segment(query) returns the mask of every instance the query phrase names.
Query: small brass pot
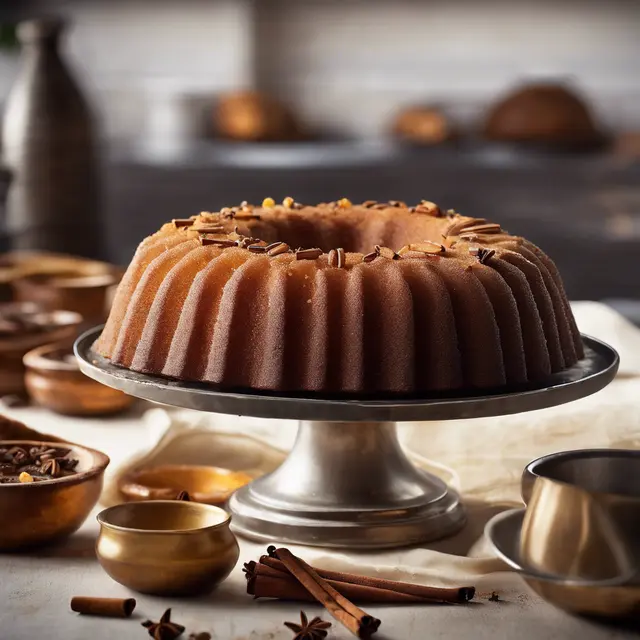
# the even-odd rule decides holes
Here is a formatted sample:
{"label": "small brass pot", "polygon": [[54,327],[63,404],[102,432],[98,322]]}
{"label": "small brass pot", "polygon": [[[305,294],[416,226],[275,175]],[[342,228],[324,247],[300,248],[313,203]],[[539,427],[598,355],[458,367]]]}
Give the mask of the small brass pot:
{"label": "small brass pot", "polygon": [[59,442],[21,441],[0,441],[2,447],[18,446],[27,448],[44,445],[54,448],[69,448],[73,457],[79,460],[76,474],[40,482],[0,484],[0,512],[3,516],[0,528],[0,551],[11,551],[52,542],[68,536],[81,526],[98,500],[102,489],[104,472],[110,459],[101,452],[82,446]]}
{"label": "small brass pot", "polygon": [[229,528],[230,516],[224,510],[211,505],[173,500],[125,503],[102,511],[98,516],[100,531],[96,545],[97,557],[104,570],[117,582],[139,592],[156,595],[191,595],[209,592],[224,580],[236,565],[239,555],[239,548],[235,537]]}
{"label": "small brass pot", "polygon": [[28,394],[36,403],[57,413],[68,415],[105,415],[119,412],[131,406],[135,399],[118,390],[106,386],[84,375],[73,360],[67,361],[63,357],[73,355],[72,348],[65,344],[56,343],[41,346],[25,354],[23,361],[26,368],[25,383]]}

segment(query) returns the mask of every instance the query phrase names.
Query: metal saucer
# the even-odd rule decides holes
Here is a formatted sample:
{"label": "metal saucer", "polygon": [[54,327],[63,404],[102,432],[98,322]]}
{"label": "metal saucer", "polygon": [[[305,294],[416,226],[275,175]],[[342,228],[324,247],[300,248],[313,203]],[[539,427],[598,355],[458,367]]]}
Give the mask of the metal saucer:
{"label": "metal saucer", "polygon": [[102,383],[138,397],[164,404],[217,413],[301,421],[296,442],[287,459],[277,470],[237,491],[229,501],[235,531],[256,540],[351,548],[389,548],[429,541],[454,533],[465,524],[465,513],[458,494],[438,478],[414,467],[400,447],[395,422],[456,419],[511,414],[563,404],[595,393],[610,383],[618,370],[618,353],[600,341],[584,336],[586,355],[576,366],[550,377],[544,384],[486,392],[386,399],[325,396],[279,395],[254,391],[225,391],[206,384],[182,382],[134,372],[113,365],[91,349],[102,328],[95,328],[79,338],[74,347],[81,371]]}
{"label": "metal saucer", "polygon": [[486,525],[485,534],[497,556],[508,565],[520,573],[527,584],[542,598],[555,606],[575,614],[608,617],[619,617],[640,616],[640,584],[621,584],[619,580],[605,581],[601,580],[590,583],[586,581],[565,579],[539,572],[534,568],[526,566],[520,554],[520,537],[526,509],[515,509],[495,515]]}

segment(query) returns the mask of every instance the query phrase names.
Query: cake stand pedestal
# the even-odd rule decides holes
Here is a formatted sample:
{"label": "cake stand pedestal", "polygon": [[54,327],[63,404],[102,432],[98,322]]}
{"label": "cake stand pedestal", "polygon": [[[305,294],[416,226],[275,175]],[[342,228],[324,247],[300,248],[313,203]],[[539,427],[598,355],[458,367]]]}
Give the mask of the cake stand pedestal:
{"label": "cake stand pedestal", "polygon": [[188,383],[137,373],[113,365],[91,349],[102,328],[93,329],[79,338],[74,348],[82,372],[99,382],[138,397],[168,405],[218,413],[301,421],[295,445],[281,467],[234,493],[228,505],[236,532],[252,539],[333,547],[368,548],[389,548],[429,541],[454,533],[465,524],[465,513],[458,494],[437,477],[416,468],[407,458],[398,441],[396,422],[441,420],[506,415],[563,404],[595,393],[613,380],[618,367],[618,353],[600,341],[583,336],[587,355],[576,366],[552,376],[546,383],[471,395],[454,394],[406,399],[347,399],[336,397],[308,397],[255,392],[232,392],[197,383]]}

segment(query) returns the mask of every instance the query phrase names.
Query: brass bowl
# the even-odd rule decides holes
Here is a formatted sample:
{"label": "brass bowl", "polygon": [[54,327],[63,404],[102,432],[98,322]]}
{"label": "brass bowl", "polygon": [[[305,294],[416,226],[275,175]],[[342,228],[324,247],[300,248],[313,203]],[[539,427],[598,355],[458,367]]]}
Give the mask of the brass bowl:
{"label": "brass bowl", "polygon": [[236,565],[239,555],[238,543],[229,526],[231,516],[219,507],[198,503],[173,500],[124,503],[104,510],[98,516],[100,531],[96,545],[97,557],[104,570],[117,582],[139,592],[157,595],[191,595],[209,592],[225,579]]}
{"label": "brass bowl", "polygon": [[28,315],[42,317],[47,316],[51,321],[50,326],[44,330],[31,332],[19,333],[15,335],[0,337],[0,395],[11,394],[23,394],[25,390],[25,369],[23,361],[24,355],[29,351],[44,344],[73,339],[82,320],[80,315],[71,311],[45,311],[41,306],[34,303],[2,303],[2,308],[9,308]]}
{"label": "brass bowl", "polygon": [[36,403],[57,413],[68,415],[103,415],[116,413],[126,409],[134,402],[134,398],[120,391],[106,386],[84,375],[76,363],[72,348],[66,344],[56,343],[41,346],[26,353],[23,360],[26,369],[25,383],[28,394]]}
{"label": "brass bowl", "polygon": [[250,482],[253,478],[246,473],[210,466],[188,465],[163,465],[154,467],[145,468],[135,471],[123,478],[119,488],[126,500],[134,501],[141,500],[173,500],[179,492],[186,491],[193,501],[220,506],[224,505],[233,492]]}
{"label": "brass bowl", "polygon": [[604,449],[588,449],[557,453],[538,459],[527,466],[523,474],[522,492],[527,505],[521,533],[521,556],[528,565],[543,573],[575,581],[624,583],[640,578],[640,451]]}
{"label": "brass bowl", "polygon": [[485,535],[498,557],[518,572],[533,591],[552,605],[574,614],[615,618],[640,617],[640,584],[608,585],[600,581],[592,583],[582,580],[578,582],[553,576],[545,575],[527,565],[520,552],[520,539],[525,513],[525,509],[516,509],[495,515],[485,527]]}
{"label": "brass bowl", "polygon": [[56,541],[68,536],[81,526],[97,502],[102,489],[104,472],[110,459],[103,453],[86,447],[67,443],[17,440],[13,441],[0,441],[0,446],[19,446],[32,447],[44,445],[55,448],[65,447],[71,450],[71,455],[79,460],[77,472],[72,475],[40,482],[0,484],[0,512],[4,515],[0,532],[0,551],[11,551]]}

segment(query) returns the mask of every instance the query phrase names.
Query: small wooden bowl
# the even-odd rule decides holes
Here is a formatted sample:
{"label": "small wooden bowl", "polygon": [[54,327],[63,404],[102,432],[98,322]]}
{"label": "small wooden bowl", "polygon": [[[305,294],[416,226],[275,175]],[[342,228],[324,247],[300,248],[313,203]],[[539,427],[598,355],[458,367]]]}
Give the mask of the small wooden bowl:
{"label": "small wooden bowl", "polygon": [[55,541],[70,535],[81,526],[97,502],[102,489],[104,472],[110,459],[101,452],[82,446],[66,443],[16,440],[18,441],[0,441],[0,447],[22,446],[26,448],[45,445],[52,448],[68,448],[79,461],[76,474],[40,482],[0,484],[0,513],[4,514],[3,524],[0,528],[0,551],[10,551]]}
{"label": "small wooden bowl", "polygon": [[36,403],[57,413],[68,415],[104,415],[116,413],[127,409],[136,399],[120,391],[106,386],[85,376],[79,369],[70,346],[58,343],[41,346],[25,354],[23,361],[26,368],[25,381],[27,392]]}
{"label": "small wooden bowl", "polygon": [[18,333],[14,335],[0,336],[0,395],[16,394],[21,395],[25,393],[25,367],[23,361],[24,355],[29,351],[44,344],[70,339],[74,336],[82,320],[79,314],[68,311],[43,311],[39,305],[32,303],[6,303],[1,306],[36,315],[45,314],[51,319],[51,325],[45,330],[34,332]]}
{"label": "small wooden bowl", "polygon": [[218,507],[190,502],[172,500],[121,504],[102,511],[98,516],[100,531],[96,545],[96,554],[103,569],[117,582],[127,587],[143,593],[158,595],[192,595],[211,591],[228,576],[236,564],[239,556],[239,545],[229,527],[230,515]]}
{"label": "small wooden bowl", "polygon": [[111,301],[112,293],[122,276],[121,271],[106,264],[86,262],[86,264],[80,263],[75,267],[56,272],[31,274],[15,279],[12,283],[16,300],[37,302],[47,309],[67,309],[79,313],[87,324],[93,326],[105,321]]}
{"label": "small wooden bowl", "polygon": [[187,491],[192,501],[214,505],[223,505],[228,500],[232,493],[252,480],[251,476],[246,473],[210,466],[184,465],[164,465],[154,467],[144,468],[127,475],[122,480],[119,488],[126,501],[157,500],[173,500],[182,491]]}

